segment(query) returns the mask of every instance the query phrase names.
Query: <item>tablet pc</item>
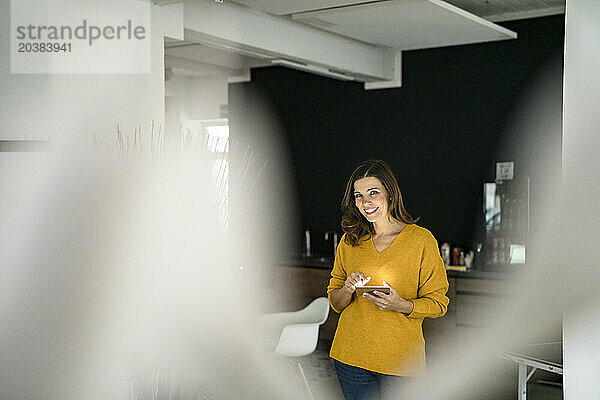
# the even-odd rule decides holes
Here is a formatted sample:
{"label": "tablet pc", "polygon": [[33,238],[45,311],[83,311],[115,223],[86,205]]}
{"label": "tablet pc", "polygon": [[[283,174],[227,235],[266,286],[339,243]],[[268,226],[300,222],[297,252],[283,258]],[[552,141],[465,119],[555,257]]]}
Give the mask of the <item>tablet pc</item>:
{"label": "tablet pc", "polygon": [[362,296],[363,293],[368,293],[373,294],[372,291],[377,291],[382,292],[386,294],[390,294],[390,288],[387,286],[356,286],[355,288],[358,296]]}

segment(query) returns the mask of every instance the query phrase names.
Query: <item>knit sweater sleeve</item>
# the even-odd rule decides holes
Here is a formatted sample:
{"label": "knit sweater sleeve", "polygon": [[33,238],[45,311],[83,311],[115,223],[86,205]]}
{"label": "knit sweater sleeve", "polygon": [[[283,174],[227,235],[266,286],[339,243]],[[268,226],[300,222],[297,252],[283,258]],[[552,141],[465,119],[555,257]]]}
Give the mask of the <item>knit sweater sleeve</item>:
{"label": "knit sweater sleeve", "polygon": [[347,277],[347,273],[344,268],[343,263],[343,251],[342,249],[344,245],[344,234],[341,239],[337,248],[333,267],[331,273],[331,277],[329,285],[327,289],[327,293],[330,305],[335,312],[339,313],[343,310],[339,310],[334,307],[331,301],[331,293],[335,290],[343,287]]}
{"label": "knit sweater sleeve", "polygon": [[407,316],[410,318],[435,318],[443,316],[446,312],[449,303],[449,299],[446,295],[449,286],[445,268],[439,252],[437,242],[431,233],[427,231],[427,235],[424,239],[419,274],[419,285],[416,299],[412,300],[413,304],[413,311]]}

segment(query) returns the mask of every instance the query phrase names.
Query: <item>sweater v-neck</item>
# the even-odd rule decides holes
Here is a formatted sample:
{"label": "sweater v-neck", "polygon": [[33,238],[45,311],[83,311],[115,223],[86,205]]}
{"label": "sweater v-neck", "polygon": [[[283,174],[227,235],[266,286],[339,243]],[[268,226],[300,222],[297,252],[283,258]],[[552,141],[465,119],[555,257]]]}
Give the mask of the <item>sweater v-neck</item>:
{"label": "sweater v-neck", "polygon": [[380,251],[376,248],[373,238],[373,236],[371,236],[370,240],[373,249],[378,255],[383,253],[394,245],[398,238],[399,237],[405,232],[410,224],[406,224],[404,228],[400,231],[392,241],[387,247]]}

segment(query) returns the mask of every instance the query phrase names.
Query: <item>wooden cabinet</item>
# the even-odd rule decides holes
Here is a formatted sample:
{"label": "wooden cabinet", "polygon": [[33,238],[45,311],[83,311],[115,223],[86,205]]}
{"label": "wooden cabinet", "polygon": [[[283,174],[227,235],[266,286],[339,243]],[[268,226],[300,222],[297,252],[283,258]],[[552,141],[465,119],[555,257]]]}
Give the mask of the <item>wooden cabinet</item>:
{"label": "wooden cabinet", "polygon": [[509,294],[513,286],[513,281],[506,279],[484,279],[462,278],[457,278],[457,284],[456,291],[460,294],[471,294],[488,295],[505,296]]}
{"label": "wooden cabinet", "polygon": [[[267,292],[263,297],[265,301],[261,308],[261,312],[265,313],[287,311],[294,311],[303,308],[316,298],[321,297],[327,297],[327,288],[329,284],[330,276],[330,270],[325,268],[306,267],[298,266],[275,266],[270,269],[268,276],[270,276]],[[326,340],[332,340],[336,329],[339,316],[335,311],[330,310],[328,320],[321,326],[319,337]]]}
{"label": "wooden cabinet", "polygon": [[[301,308],[317,297],[327,297],[327,289],[331,277],[330,270],[322,268],[300,267],[293,268],[292,277],[293,282],[292,286],[294,295],[297,301],[297,309]],[[339,316],[336,312],[331,309],[327,321],[321,326],[319,334],[319,339],[332,340],[336,329]]]}
{"label": "wooden cabinet", "polygon": [[509,299],[515,282],[509,280],[491,279],[457,279],[456,294],[456,305],[457,309],[456,322],[459,327],[475,329],[493,329],[494,325],[502,313],[503,304]]}

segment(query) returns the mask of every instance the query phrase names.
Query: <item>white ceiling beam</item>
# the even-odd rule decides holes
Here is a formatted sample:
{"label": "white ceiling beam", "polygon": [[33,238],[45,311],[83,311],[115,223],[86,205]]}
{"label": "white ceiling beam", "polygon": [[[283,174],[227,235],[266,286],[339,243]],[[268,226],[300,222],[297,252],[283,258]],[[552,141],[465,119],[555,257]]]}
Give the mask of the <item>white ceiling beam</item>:
{"label": "white ceiling beam", "polygon": [[225,67],[221,65],[218,65],[192,60],[182,57],[170,54],[165,54],[165,61],[166,67],[170,67],[176,69],[188,71],[201,74],[212,75],[240,75],[244,73],[243,68],[238,69]]}
{"label": "white ceiling beam", "polygon": [[186,0],[184,16],[185,39],[265,59],[288,59],[296,62],[323,67],[334,72],[351,76],[361,81],[395,80],[395,57],[389,57],[390,49],[365,43],[321,30],[292,20],[255,10],[230,2],[219,3],[212,1]]}
{"label": "white ceiling beam", "polygon": [[302,64],[287,60],[288,59],[276,59],[271,61],[271,65],[279,65],[303,71],[312,73],[323,76],[329,77],[340,80],[347,81],[351,81],[355,79],[351,77],[346,75],[333,72],[328,69],[321,67],[308,64]]}
{"label": "white ceiling beam", "polygon": [[402,87],[402,52],[390,49],[389,55],[392,59],[392,64],[394,68],[393,72],[394,78],[390,80],[370,82],[364,82],[364,89],[366,90],[381,89]]}

